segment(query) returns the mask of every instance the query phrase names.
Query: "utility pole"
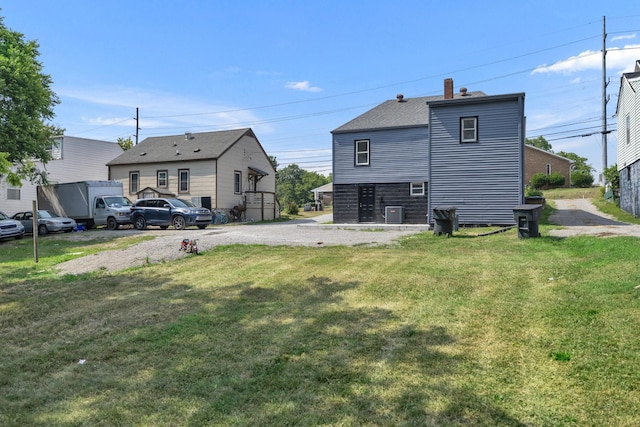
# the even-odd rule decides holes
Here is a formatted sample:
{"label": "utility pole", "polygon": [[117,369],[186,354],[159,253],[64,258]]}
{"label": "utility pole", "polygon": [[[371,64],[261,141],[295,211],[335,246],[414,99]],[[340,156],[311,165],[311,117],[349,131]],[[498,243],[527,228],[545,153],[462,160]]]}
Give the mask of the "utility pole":
{"label": "utility pole", "polygon": [[602,133],[602,180],[602,184],[606,186],[605,170],[608,164],[607,159],[607,110],[606,106],[609,100],[606,91],[608,84],[606,74],[606,52],[607,54],[606,45],[606,17],[603,15],[603,27],[602,50]]}
{"label": "utility pole", "polygon": [[138,143],[139,127],[139,109],[140,108],[136,107],[136,118],[135,116],[136,124],[135,141],[135,145],[139,144]]}

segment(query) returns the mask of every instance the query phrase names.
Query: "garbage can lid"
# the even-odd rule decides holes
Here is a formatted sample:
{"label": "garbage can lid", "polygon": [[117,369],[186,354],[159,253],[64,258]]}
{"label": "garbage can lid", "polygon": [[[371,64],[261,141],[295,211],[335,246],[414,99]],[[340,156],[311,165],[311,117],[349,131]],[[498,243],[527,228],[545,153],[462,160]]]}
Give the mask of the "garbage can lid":
{"label": "garbage can lid", "polygon": [[457,208],[454,206],[437,206],[433,208],[434,210],[443,211],[455,211]]}

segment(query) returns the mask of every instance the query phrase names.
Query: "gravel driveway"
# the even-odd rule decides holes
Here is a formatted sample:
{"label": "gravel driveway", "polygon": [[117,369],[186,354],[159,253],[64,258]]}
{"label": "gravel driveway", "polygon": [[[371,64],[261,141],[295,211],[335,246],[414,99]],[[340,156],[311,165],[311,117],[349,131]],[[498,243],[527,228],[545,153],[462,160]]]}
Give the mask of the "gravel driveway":
{"label": "gravel driveway", "polygon": [[341,226],[328,224],[332,221],[332,214],[307,219],[259,224],[246,224],[211,226],[203,230],[193,228],[180,231],[173,229],[161,230],[155,227],[142,231],[133,229],[111,230],[97,230],[84,233],[71,233],[57,237],[68,239],[94,239],[98,236],[110,237],[114,234],[119,236],[128,235],[152,235],[154,239],[145,241],[125,249],[108,250],[74,259],[57,265],[60,274],[78,274],[100,270],[114,271],[123,269],[191,255],[178,250],[183,239],[197,239],[198,247],[201,252],[219,245],[246,244],[309,246],[317,247],[339,245],[382,245],[394,243],[398,238],[426,230],[426,225],[418,226],[389,227],[382,224],[375,224],[374,230],[361,228],[357,225],[345,225]]}
{"label": "gravel driveway", "polygon": [[[57,265],[60,274],[78,274],[100,270],[113,271],[191,255],[178,250],[181,240],[186,238],[197,239],[200,251],[205,251],[219,245],[242,244],[250,244],[308,246],[318,247],[340,245],[384,245],[393,243],[402,237],[427,230],[426,225],[407,225],[398,227],[379,224],[373,225],[373,230],[369,227],[357,225],[337,225],[329,224],[332,220],[332,215],[328,214],[309,219],[259,224],[247,224],[211,226],[203,230],[195,229],[188,229],[180,231],[172,229],[162,230],[155,227],[142,232],[134,229],[112,230],[98,230],[85,233],[72,233],[46,238],[82,239],[94,239],[98,236],[151,235],[154,239],[145,241],[125,249],[108,250],[92,255],[83,256]],[[554,200],[557,210],[549,219],[563,228],[549,230],[551,236],[564,237],[586,234],[604,237],[611,236],[633,236],[640,237],[640,225],[632,225],[619,222],[609,216],[598,211],[588,199],[575,199],[571,200]]]}

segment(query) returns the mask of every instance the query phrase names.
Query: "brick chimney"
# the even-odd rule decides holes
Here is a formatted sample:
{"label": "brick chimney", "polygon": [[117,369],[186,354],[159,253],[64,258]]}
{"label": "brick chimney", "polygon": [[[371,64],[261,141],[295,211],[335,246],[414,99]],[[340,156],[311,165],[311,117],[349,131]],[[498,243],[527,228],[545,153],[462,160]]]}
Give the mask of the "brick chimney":
{"label": "brick chimney", "polygon": [[453,80],[454,79],[448,78],[444,80],[444,99],[453,99],[454,95],[453,94]]}

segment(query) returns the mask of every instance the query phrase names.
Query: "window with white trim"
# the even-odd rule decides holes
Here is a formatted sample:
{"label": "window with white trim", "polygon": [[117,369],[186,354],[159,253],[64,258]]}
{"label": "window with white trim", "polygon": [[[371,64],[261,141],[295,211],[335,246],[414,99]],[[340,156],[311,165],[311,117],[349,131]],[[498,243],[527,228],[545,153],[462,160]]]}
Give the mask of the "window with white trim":
{"label": "window with white trim", "polygon": [[178,172],[178,192],[181,193],[188,193],[189,191],[189,169],[179,169]]}
{"label": "window with white trim", "polygon": [[239,171],[234,171],[234,194],[241,194],[242,190],[242,184],[241,186],[242,180],[242,173]]}
{"label": "window with white trim", "polygon": [[420,196],[425,194],[425,186],[424,182],[412,182],[410,185],[410,195],[413,196]]}
{"label": "window with white trim", "polygon": [[137,171],[131,171],[129,174],[129,192],[130,194],[134,194],[138,192],[140,188],[139,187],[139,172]]}
{"label": "window with white trim", "polygon": [[630,114],[627,114],[625,118],[625,128],[626,134],[625,132],[626,143],[629,144],[630,144],[631,140],[631,123]]}
{"label": "window with white trim", "polygon": [[370,140],[355,140],[355,166],[365,166],[370,164]]}
{"label": "window with white trim", "polygon": [[161,170],[157,171],[157,187],[160,188],[166,188],[168,185],[168,171],[164,170]]}
{"label": "window with white trim", "polygon": [[460,119],[460,143],[477,142],[478,140],[478,117],[464,117]]}

